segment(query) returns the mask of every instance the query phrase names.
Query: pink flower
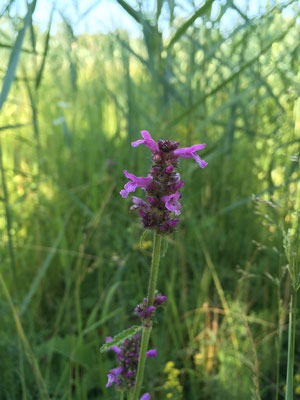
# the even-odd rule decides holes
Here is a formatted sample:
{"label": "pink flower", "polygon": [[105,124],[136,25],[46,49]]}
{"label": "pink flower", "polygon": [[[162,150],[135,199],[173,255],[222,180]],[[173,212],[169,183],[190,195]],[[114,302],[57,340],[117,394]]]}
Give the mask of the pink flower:
{"label": "pink flower", "polygon": [[132,147],[136,147],[140,145],[141,144],[143,144],[148,148],[154,153],[159,151],[158,145],[152,138],[149,132],[145,131],[141,131],[141,134],[143,138],[143,140],[138,140],[134,142],[131,143]]}
{"label": "pink flower", "polygon": [[170,211],[174,211],[175,215],[179,215],[180,213],[181,204],[177,201],[180,197],[180,192],[177,191],[177,192],[168,196],[163,196],[162,199],[165,204],[165,207]]}
{"label": "pink flower", "polygon": [[132,196],[133,206],[131,206],[130,210],[134,210],[138,208],[142,209],[144,211],[150,211],[150,205],[146,203],[146,202],[139,198],[134,196]]}
{"label": "pink flower", "polygon": [[[187,148],[178,148],[174,150],[174,156],[181,158],[194,158],[201,168],[204,168],[208,163],[200,158],[196,151],[203,149],[207,145],[203,144],[198,144]],[[141,131],[142,139],[136,141],[131,143],[132,147],[136,147],[143,143],[144,145],[151,150],[154,155],[154,161],[160,161],[162,157],[158,154],[154,154],[160,152],[159,141],[155,142],[148,131]],[[170,167],[167,173],[170,173]],[[179,143],[176,144],[179,145]]]}
{"label": "pink flower", "polygon": [[198,154],[196,154],[196,151],[203,149],[206,145],[207,144],[199,144],[186,148],[181,148],[174,150],[174,155],[180,158],[194,158],[201,168],[204,168],[207,164],[207,162],[206,162],[200,158]]}
{"label": "pink flower", "polygon": [[126,198],[130,192],[133,192],[138,188],[146,189],[147,187],[150,183],[152,179],[151,180],[151,176],[149,173],[148,177],[137,177],[126,170],[123,170],[124,174],[129,180],[130,178],[130,182],[126,183],[123,190],[120,191],[120,195],[121,194],[123,198]]}

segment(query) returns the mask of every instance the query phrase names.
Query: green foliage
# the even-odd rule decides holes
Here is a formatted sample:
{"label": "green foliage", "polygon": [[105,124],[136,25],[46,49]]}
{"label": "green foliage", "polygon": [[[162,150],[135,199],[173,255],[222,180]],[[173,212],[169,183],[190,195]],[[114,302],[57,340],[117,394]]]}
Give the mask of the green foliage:
{"label": "green foliage", "polygon": [[[117,2],[142,30],[142,38],[133,38],[121,30],[105,34],[75,36],[75,23],[65,16],[53,34],[50,30],[60,11],[53,9],[46,32],[42,33],[31,21],[34,2],[23,20],[12,16],[13,0],[7,0],[0,7],[0,75],[2,79],[0,137],[1,184],[0,197],[4,207],[0,208],[1,250],[1,273],[7,292],[0,291],[0,398],[13,400],[42,398],[61,399],[114,399],[115,394],[106,387],[108,370],[115,366],[114,354],[98,351],[106,336],[112,336],[125,329],[125,338],[128,327],[137,324],[133,311],[145,296],[151,260],[152,235],[144,236],[136,214],[128,212],[131,203],[118,194],[125,182],[123,169],[145,177],[150,163],[148,149],[133,150],[129,144],[143,128],[149,130],[155,139],[168,138],[180,141],[183,147],[198,143],[207,143],[203,157],[209,164],[203,171],[191,160],[181,160],[181,176],[184,181],[181,222],[177,233],[166,238],[157,289],[168,297],[164,312],[158,313],[154,326],[151,346],[158,349],[158,358],[147,365],[145,388],[155,400],[177,395],[187,400],[283,399],[288,357],[288,312],[292,277],[295,289],[299,284],[299,265],[295,263],[299,240],[295,234],[299,218],[300,103],[299,98],[299,3],[261,1],[261,11],[254,16],[237,2],[210,1],[196,5],[192,2],[158,1],[156,11],[149,7],[150,2]],[[295,329],[295,371],[299,371],[299,329]],[[175,364],[176,376],[170,378],[162,370],[169,361]],[[292,232],[286,237],[284,250],[282,232]],[[183,18],[182,7],[188,9]]]}

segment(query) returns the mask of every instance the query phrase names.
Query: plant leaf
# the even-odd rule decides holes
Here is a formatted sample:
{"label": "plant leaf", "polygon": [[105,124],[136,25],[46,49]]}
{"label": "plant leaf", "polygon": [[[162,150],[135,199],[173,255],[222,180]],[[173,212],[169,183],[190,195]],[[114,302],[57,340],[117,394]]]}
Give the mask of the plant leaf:
{"label": "plant leaf", "polygon": [[105,343],[100,349],[100,351],[101,353],[109,350],[114,346],[118,345],[126,339],[134,335],[140,331],[142,330],[142,326],[132,326],[132,327],[128,329],[123,331],[114,337],[112,341]]}
{"label": "plant leaf", "polygon": [[36,3],[36,0],[28,5],[28,10],[26,15],[24,18],[23,26],[19,32],[13,48],[11,53],[7,69],[3,82],[2,89],[0,95],[0,110],[6,100],[12,84],[14,80],[17,66],[18,64],[19,58],[21,51],[22,45],[26,30],[31,21],[32,15],[34,11]]}
{"label": "plant leaf", "polygon": [[37,90],[41,82],[42,75],[44,70],[46,58],[48,51],[49,47],[50,33],[52,21],[52,18],[54,9],[52,9],[49,21],[48,28],[45,40],[45,44],[43,56],[40,68],[37,75],[36,82],[36,88]]}

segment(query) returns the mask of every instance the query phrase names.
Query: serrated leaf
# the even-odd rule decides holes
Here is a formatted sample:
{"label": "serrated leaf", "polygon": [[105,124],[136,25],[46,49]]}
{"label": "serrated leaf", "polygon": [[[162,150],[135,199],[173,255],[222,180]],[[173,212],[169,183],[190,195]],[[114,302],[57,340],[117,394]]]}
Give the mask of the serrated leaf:
{"label": "serrated leaf", "polygon": [[130,337],[142,330],[142,326],[132,326],[132,327],[128,329],[123,331],[114,337],[112,341],[105,343],[100,349],[100,351],[101,353],[109,350],[114,346],[118,345],[125,340]]}

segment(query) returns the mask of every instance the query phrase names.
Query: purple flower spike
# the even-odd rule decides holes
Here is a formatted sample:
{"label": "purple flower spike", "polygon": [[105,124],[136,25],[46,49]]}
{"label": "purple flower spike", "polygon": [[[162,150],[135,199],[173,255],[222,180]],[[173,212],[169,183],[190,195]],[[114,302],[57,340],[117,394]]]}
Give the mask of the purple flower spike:
{"label": "purple flower spike", "polygon": [[151,349],[153,350],[148,350],[146,354],[147,359],[148,358],[151,357],[156,358],[157,356],[157,350],[155,349]]}
{"label": "purple flower spike", "polygon": [[204,168],[207,164],[204,160],[200,160],[202,159],[196,153],[196,151],[203,149],[206,145],[207,144],[197,144],[199,145],[194,145],[190,147],[186,148],[181,148],[177,149],[174,151],[174,155],[180,158],[194,158],[201,168]]}
{"label": "purple flower spike", "polygon": [[[118,355],[118,364],[117,368],[111,369],[108,375],[107,374],[108,380],[106,387],[111,387],[114,383],[117,390],[126,391],[131,389],[135,386],[136,380],[136,375],[138,366],[140,351],[141,340],[141,336],[138,332],[137,334],[126,339],[120,344],[121,351]],[[148,350],[147,357],[156,357],[157,354],[156,349]],[[107,343],[113,339],[109,337],[105,339]]]}
{"label": "purple flower spike", "polygon": [[145,393],[140,399],[141,400],[151,400],[151,397],[149,393]]}
{"label": "purple flower spike", "polygon": [[143,228],[156,230],[157,233],[164,235],[174,232],[178,226],[179,219],[174,217],[180,214],[181,204],[179,203],[180,195],[179,191],[184,184],[184,180],[180,180],[180,176],[177,170],[180,158],[194,158],[202,169],[208,164],[198,156],[197,152],[205,147],[205,144],[199,144],[184,148],[179,148],[180,143],[170,140],[160,140],[154,141],[148,131],[141,131],[142,139],[132,142],[132,146],[136,147],[143,144],[152,151],[152,164],[148,176],[144,178],[129,174],[125,169],[124,174],[130,180],[124,187],[120,194],[125,198],[137,188],[142,188],[145,192],[147,202],[137,197],[133,197],[133,204],[130,210],[137,210],[141,218]]}
{"label": "purple flower spike", "polygon": [[169,211],[172,211],[176,214],[174,215],[179,215],[180,213],[181,204],[177,201],[180,197],[180,192],[177,191],[177,192],[171,195],[167,196],[163,196],[162,198],[163,202],[164,200],[165,206]]}
{"label": "purple flower spike", "polygon": [[159,151],[158,145],[152,138],[149,132],[145,131],[141,131],[141,134],[144,140],[138,140],[134,142],[131,143],[132,147],[136,147],[140,145],[141,144],[143,144],[148,148],[154,153]]}

